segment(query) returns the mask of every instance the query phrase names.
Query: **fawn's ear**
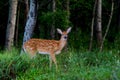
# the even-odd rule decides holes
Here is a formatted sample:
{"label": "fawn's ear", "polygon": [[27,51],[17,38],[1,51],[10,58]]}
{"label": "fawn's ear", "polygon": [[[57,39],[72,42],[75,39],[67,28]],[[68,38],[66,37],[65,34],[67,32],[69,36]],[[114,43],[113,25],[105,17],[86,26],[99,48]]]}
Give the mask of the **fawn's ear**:
{"label": "fawn's ear", "polygon": [[57,32],[60,34],[62,34],[62,33],[61,29],[57,28]]}
{"label": "fawn's ear", "polygon": [[72,28],[70,26],[67,30],[67,35],[71,30]]}

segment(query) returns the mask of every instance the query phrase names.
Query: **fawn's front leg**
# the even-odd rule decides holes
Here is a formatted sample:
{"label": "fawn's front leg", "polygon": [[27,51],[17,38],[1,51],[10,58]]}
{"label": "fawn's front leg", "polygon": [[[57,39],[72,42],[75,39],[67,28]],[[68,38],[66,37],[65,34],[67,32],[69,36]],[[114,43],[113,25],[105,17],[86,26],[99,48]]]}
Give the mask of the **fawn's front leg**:
{"label": "fawn's front leg", "polygon": [[56,71],[57,69],[57,65],[56,58],[54,53],[50,53],[50,60],[51,58],[50,63],[50,68],[52,65],[52,61],[53,61],[56,67]]}

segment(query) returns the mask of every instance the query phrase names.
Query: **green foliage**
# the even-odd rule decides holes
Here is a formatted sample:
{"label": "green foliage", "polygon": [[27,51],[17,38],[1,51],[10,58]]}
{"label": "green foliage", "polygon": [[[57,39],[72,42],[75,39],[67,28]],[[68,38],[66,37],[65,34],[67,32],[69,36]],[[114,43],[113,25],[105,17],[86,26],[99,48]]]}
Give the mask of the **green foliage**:
{"label": "green foliage", "polygon": [[115,42],[114,43],[115,49],[116,49],[120,50],[120,31],[117,36],[115,38]]}
{"label": "green foliage", "polygon": [[51,70],[49,67],[49,59],[48,55],[40,55],[38,54],[36,58],[32,59],[31,59],[26,55],[21,55],[21,57],[18,53],[18,51],[14,50],[5,52],[1,52],[0,57],[0,79],[3,80],[9,80],[13,79],[22,80],[95,80],[114,80],[112,79],[118,80],[120,77],[120,68],[119,70],[120,64],[120,59],[119,52],[115,50],[113,51],[107,51],[100,53],[99,53],[95,51],[94,52],[74,51],[73,49],[69,49],[69,51],[67,52],[63,52],[57,56],[56,56],[58,64],[58,71],[55,70],[55,66],[53,63],[52,68]]}
{"label": "green foliage", "polygon": [[88,35],[88,33],[83,34],[83,33],[80,28],[79,29],[78,27],[79,31],[73,32],[73,28],[71,31],[69,35],[68,43],[68,47],[69,46],[73,48],[75,49],[73,50],[79,50],[77,51],[82,50],[87,50],[89,45],[90,44],[88,44],[90,40],[89,41],[90,35]]}
{"label": "green foliage", "polygon": [[[70,41],[69,39],[70,46],[78,50],[85,49],[83,50],[88,49],[89,45],[90,35],[90,28],[91,24],[92,14],[93,9],[95,0],[70,0],[69,10],[70,8],[69,17],[69,21],[68,18],[68,14],[66,10],[66,0],[57,0],[56,3],[56,11],[54,12],[52,12],[52,1],[48,0],[40,0],[42,1],[38,1],[39,6],[38,9],[38,16],[36,28],[33,37],[37,37],[46,38],[46,39],[51,38],[51,36],[50,34],[52,30],[51,26],[54,25],[55,25],[55,29],[57,28],[66,29],[67,27],[72,25],[72,33],[70,33]],[[108,34],[106,40],[106,41],[104,44],[104,49],[107,48],[107,49],[115,47],[115,48],[119,48],[119,40],[117,37],[119,37],[119,36],[116,32],[117,28],[118,30],[118,25],[117,23],[118,19],[117,19],[119,15],[118,14],[119,10],[117,5],[116,4],[117,2],[115,1],[116,3],[115,3],[113,18],[111,24],[111,25],[115,27],[110,27],[110,31],[108,31],[112,34]],[[1,17],[0,26],[0,33],[1,41],[0,46],[2,50],[5,42],[5,36],[6,28],[8,17],[9,5],[8,0],[1,0],[0,3],[0,8],[1,14],[0,12]],[[25,10],[25,5],[23,2],[19,1],[20,9],[20,13],[18,27],[19,25],[18,33],[20,34],[15,34],[16,38],[18,37],[19,38],[14,40],[18,40],[16,45],[20,48],[22,43],[22,38],[23,38],[25,22],[26,22],[25,15],[26,17]],[[103,35],[105,32],[109,17],[111,8],[111,0],[103,0],[102,3],[102,29]],[[94,50],[96,47],[96,41],[93,41],[93,44],[95,44],[93,48]],[[114,42],[115,41],[115,45],[109,46]],[[95,33],[96,33],[94,30],[94,37],[96,40]],[[115,36],[117,38],[114,41],[114,38]],[[113,39],[112,41],[109,40]]]}
{"label": "green foliage", "polygon": [[62,28],[68,27],[69,23],[68,16],[66,11],[58,11],[57,13],[56,11],[55,18],[55,25],[58,27],[64,27]]}
{"label": "green foliage", "polygon": [[19,52],[15,50],[11,50],[13,51],[6,51],[2,53],[4,54],[0,54],[0,79],[3,80],[13,79],[17,77],[15,76],[19,75],[17,74],[21,72],[24,73],[29,66],[29,64],[27,60],[27,57],[23,59],[22,58],[21,56],[17,54]]}
{"label": "green foliage", "polygon": [[68,26],[69,22],[67,16],[67,12],[66,11],[58,10],[55,12],[49,12],[45,13],[43,12],[41,17],[40,18],[41,23],[42,25],[51,27],[52,25],[52,24],[56,26],[54,27],[63,27],[63,28]]}

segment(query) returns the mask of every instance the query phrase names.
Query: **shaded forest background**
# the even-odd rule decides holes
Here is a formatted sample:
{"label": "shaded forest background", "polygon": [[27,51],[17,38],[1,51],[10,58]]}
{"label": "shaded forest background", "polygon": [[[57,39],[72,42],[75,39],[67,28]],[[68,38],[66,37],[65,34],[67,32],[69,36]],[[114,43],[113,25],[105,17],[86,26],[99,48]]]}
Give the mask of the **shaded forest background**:
{"label": "shaded forest background", "polygon": [[[72,32],[70,33],[69,42],[69,46],[75,49],[76,50],[88,50],[90,41],[91,28],[91,24],[94,4],[95,2],[95,0],[70,0],[69,3],[69,10],[70,10],[69,14],[69,18],[68,19],[68,14],[66,10],[67,9],[66,4],[66,0],[56,0],[56,8],[55,13],[52,9],[52,0],[38,0],[38,4],[37,21],[34,31],[33,36],[31,36],[35,38],[54,39],[59,39],[59,35],[57,33],[55,29],[57,28],[61,28],[63,30],[70,26],[72,27]],[[105,40],[104,47],[104,49],[108,50],[111,49],[120,49],[120,1],[118,0],[114,0],[114,4],[115,4],[114,8],[113,15],[108,34]],[[21,49],[24,32],[27,16],[26,11],[26,5],[24,0],[19,0],[18,2],[17,15],[15,31],[14,42],[14,46]],[[5,44],[6,30],[8,22],[9,8],[9,1],[7,0],[1,0],[0,3],[0,43],[0,47],[3,51]],[[111,0],[102,0],[102,33],[104,36],[107,25],[107,24],[109,20],[111,9]],[[98,44],[96,34],[96,25],[94,25],[94,30],[93,45],[93,49],[99,48],[98,47],[99,45]],[[55,27],[53,28],[52,29],[53,22]],[[52,34],[53,31],[55,31],[55,34]],[[54,15],[54,20],[53,18]]]}
{"label": "shaded forest background", "polygon": [[[51,80],[49,79],[56,80],[120,80],[120,0],[0,0],[0,80]],[[49,64],[49,59],[47,55],[38,55],[33,59],[29,58],[26,54],[20,55],[19,56],[20,50],[22,54],[22,46],[24,42],[31,38],[54,39],[59,41],[60,36],[56,30],[58,28],[62,30],[68,29],[68,27],[72,27],[71,31],[68,37],[68,44],[63,52],[56,57],[58,64],[58,71],[55,70],[55,65],[52,65],[51,70]],[[103,42],[103,47],[102,45]]]}

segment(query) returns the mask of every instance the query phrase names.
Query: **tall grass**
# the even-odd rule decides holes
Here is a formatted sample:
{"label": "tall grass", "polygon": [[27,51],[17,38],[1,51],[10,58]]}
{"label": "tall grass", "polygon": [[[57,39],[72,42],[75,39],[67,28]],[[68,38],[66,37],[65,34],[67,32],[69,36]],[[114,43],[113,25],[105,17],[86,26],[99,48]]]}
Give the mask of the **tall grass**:
{"label": "tall grass", "polygon": [[97,51],[91,52],[83,52],[75,51],[72,49],[67,52],[64,51],[60,54],[56,56],[58,64],[58,71],[55,70],[55,66],[53,63],[52,68],[51,70],[49,67],[49,59],[48,55],[39,55],[39,53],[35,59],[31,59],[26,55],[22,55],[20,56],[18,51],[17,50],[13,50],[9,51],[1,52],[0,57],[0,80],[8,80],[12,79],[23,80],[119,80],[120,78],[120,55],[119,51],[107,51],[100,53],[95,52]]}

